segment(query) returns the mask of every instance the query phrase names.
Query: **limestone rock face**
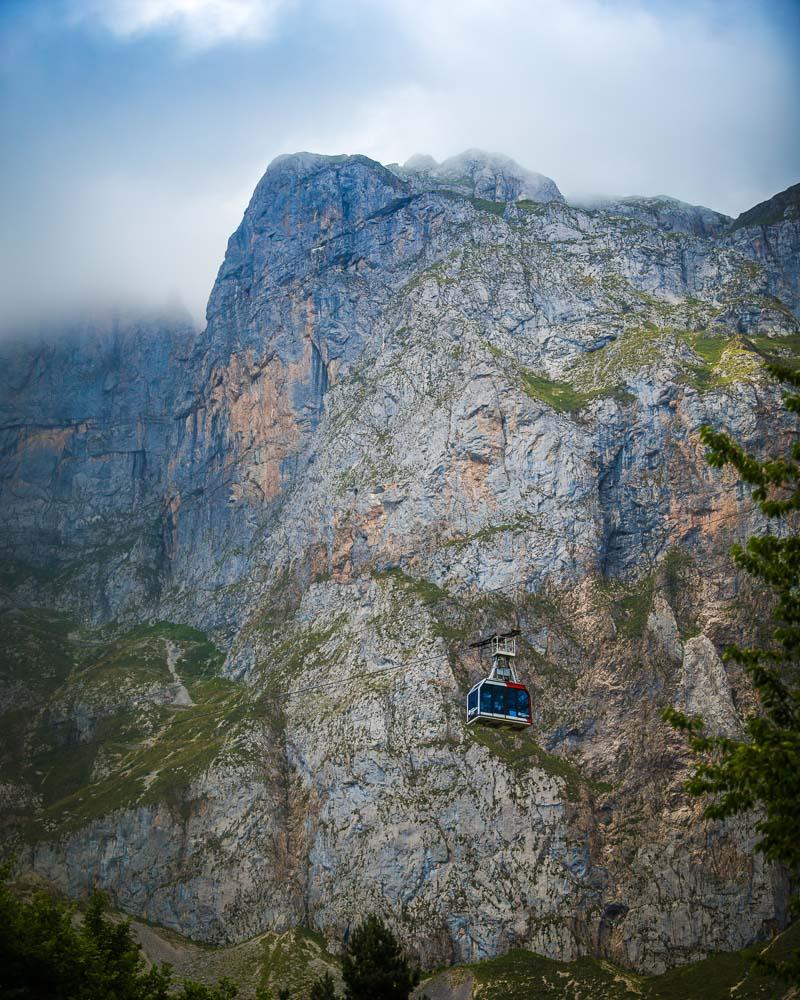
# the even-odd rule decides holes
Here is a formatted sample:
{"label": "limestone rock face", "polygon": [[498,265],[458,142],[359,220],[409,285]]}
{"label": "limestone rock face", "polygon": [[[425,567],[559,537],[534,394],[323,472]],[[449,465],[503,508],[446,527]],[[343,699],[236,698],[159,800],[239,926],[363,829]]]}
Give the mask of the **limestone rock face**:
{"label": "limestone rock face", "polygon": [[724,243],[753,260],[756,265],[764,265],[767,278],[766,291],[771,297],[749,305],[748,315],[745,319],[743,304],[736,304],[732,314],[752,328],[754,319],[758,321],[763,318],[765,329],[783,329],[787,332],[796,333],[800,327],[797,318],[800,307],[800,280],[796,263],[800,248],[800,213],[787,211],[784,219],[772,225],[741,225],[729,232],[724,238]]}
{"label": "limestone rock face", "polygon": [[661,594],[657,594],[654,599],[653,606],[648,615],[647,622],[648,629],[656,640],[662,652],[672,660],[681,661],[684,655],[684,650],[675,616],[669,604]]}
{"label": "limestone rock face", "polygon": [[[502,158],[472,151],[441,164],[418,158],[391,170],[365,157],[298,154],[271,163],[227,247],[201,332],[164,318],[65,331],[58,340],[3,344],[0,471],[4,660],[0,787],[9,836],[34,829],[19,857],[72,894],[99,883],[130,911],[208,941],[242,940],[264,930],[309,924],[336,945],[366,910],[383,911],[427,965],[476,959],[522,945],[562,959],[592,952],[648,972],[749,943],[786,920],[782,875],[753,854],[753,818],[710,828],[684,793],[686,748],[660,718],[669,703],[703,714],[718,732],[736,734],[753,697],[744,677],[722,664],[717,650],[747,636],[764,603],[730,567],[729,545],[763,526],[745,490],[705,462],[698,428],[712,422],[757,450],[789,440],[763,357],[794,355],[799,248],[793,219],[731,231],[716,214],[670,204],[583,209],[565,204],[555,184]],[[487,669],[468,642],[496,626],[521,629],[517,671],[531,690],[534,724],[522,734],[465,727],[464,694]]]}
{"label": "limestone rock face", "polygon": [[[32,592],[46,581],[37,570],[57,566],[64,578],[51,581],[58,604],[72,600],[98,618],[114,617],[131,604],[146,604],[165,568],[160,537],[161,497],[167,488],[176,441],[173,405],[185,378],[185,364],[195,333],[188,319],[163,316],[134,316],[122,313],[94,319],[0,344],[0,489],[3,527],[0,543],[3,558],[16,567],[15,581]],[[70,578],[84,578],[83,587],[70,587]]]}
{"label": "limestone rock face", "polygon": [[731,690],[724,665],[711,641],[706,636],[702,635],[688,640],[684,648],[677,707],[691,716],[701,716],[706,722],[708,730],[714,735],[722,735],[734,738],[742,738],[742,727],[732,699]]}

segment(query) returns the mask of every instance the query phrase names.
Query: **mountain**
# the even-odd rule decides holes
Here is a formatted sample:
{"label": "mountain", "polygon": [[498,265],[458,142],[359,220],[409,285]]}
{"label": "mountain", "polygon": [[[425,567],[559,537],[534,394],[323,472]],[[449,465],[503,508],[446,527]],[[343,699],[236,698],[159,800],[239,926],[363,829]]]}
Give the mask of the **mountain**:
{"label": "mountain", "polygon": [[[736,228],[709,210],[631,202],[587,209],[566,204],[554,183],[495,155],[471,151],[440,165],[420,157],[391,170],[363,156],[286,155],[270,164],[228,245],[200,332],[173,318],[114,319],[2,345],[0,487],[3,563],[0,783],[4,832],[23,865],[75,896],[99,884],[125,911],[218,945],[302,925],[323,934],[334,949],[364,912],[382,911],[427,966],[476,961],[522,947],[563,962],[591,954],[649,974],[764,938],[786,924],[786,879],[754,851],[753,817],[708,825],[681,789],[688,769],[683,743],[659,719],[668,703],[704,714],[716,731],[736,735],[754,697],[741,671],[718,655],[766,614],[763,598],[730,566],[729,545],[763,526],[744,489],[705,462],[698,427],[708,421],[760,450],[789,434],[764,359],[797,355],[799,220]],[[488,666],[468,644],[487,630],[520,627],[518,671],[532,692],[534,725],[518,734],[464,727],[464,695]]]}

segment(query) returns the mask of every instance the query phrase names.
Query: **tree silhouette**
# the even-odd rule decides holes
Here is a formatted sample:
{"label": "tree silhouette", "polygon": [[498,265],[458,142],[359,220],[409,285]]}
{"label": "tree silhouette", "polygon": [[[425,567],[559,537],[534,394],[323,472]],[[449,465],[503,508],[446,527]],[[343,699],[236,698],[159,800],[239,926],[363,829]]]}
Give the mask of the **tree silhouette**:
{"label": "tree silhouette", "polygon": [[406,959],[396,938],[380,917],[370,915],[350,935],[342,961],[342,973],[346,990],[345,997],[350,1000],[406,1000],[419,980],[419,974]]}
{"label": "tree silhouette", "polygon": [[315,981],[312,985],[309,996],[309,1000],[337,1000],[337,995],[335,987],[335,982],[330,972],[327,972]]}
{"label": "tree silhouette", "polygon": [[29,1000],[234,1000],[238,990],[229,980],[221,980],[214,988],[186,980],[178,987],[167,964],[148,969],[139,944],[132,936],[130,920],[118,921],[107,916],[107,902],[101,894],[93,895],[82,921],[76,921],[76,908],[59,902],[40,892],[28,901],[19,898],[8,889],[9,866],[0,868],[0,997],[17,997]]}

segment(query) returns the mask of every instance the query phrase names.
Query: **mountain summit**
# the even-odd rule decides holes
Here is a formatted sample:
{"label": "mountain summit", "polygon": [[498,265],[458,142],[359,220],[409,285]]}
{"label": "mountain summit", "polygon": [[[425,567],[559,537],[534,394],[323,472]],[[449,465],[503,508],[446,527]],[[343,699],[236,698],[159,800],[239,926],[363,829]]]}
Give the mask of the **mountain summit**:
{"label": "mountain summit", "polygon": [[471,149],[447,159],[439,164],[430,156],[417,154],[409,159],[402,167],[395,169],[397,173],[422,187],[429,185],[461,191],[470,196],[498,202],[511,202],[525,199],[538,202],[565,201],[554,180],[524,168],[503,154],[489,153],[476,149]]}

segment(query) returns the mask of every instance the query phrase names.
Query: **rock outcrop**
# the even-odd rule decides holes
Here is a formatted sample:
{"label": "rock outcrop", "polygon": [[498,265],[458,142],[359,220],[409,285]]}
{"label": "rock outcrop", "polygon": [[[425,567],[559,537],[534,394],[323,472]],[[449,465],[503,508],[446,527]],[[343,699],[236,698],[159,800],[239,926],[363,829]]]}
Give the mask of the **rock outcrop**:
{"label": "rock outcrop", "polygon": [[587,202],[587,207],[622,216],[640,220],[645,224],[669,231],[680,232],[700,237],[711,238],[717,237],[728,229],[732,221],[729,217],[702,206],[691,205],[673,198],[662,196],[654,197],[630,197],[615,199],[600,199]]}
{"label": "rock outcrop", "polygon": [[[58,344],[4,346],[0,482],[9,656],[4,690],[16,709],[0,772],[11,832],[27,830],[27,863],[73,894],[100,883],[128,910],[207,941],[229,941],[305,923],[337,942],[366,909],[385,912],[427,964],[474,960],[521,945],[562,960],[591,952],[648,972],[749,943],[785,922],[782,874],[753,853],[752,819],[710,828],[681,790],[687,767],[683,744],[659,719],[668,703],[703,713],[722,732],[735,734],[753,699],[745,679],[718,659],[721,646],[744,636],[764,604],[730,565],[728,546],[762,524],[745,490],[705,463],[698,427],[709,421],[758,449],[788,436],[763,359],[796,353],[798,250],[796,220],[732,231],[723,216],[671,202],[583,209],[565,204],[555,184],[500,157],[470,152],[439,165],[419,157],[391,170],[364,157],[288,156],[271,163],[227,248],[200,332],[172,322],[65,335]],[[484,669],[467,643],[496,624],[522,629],[519,671],[533,693],[534,725],[523,735],[466,730],[463,695]]]}
{"label": "rock outcrop", "polygon": [[714,735],[722,735],[732,738],[743,738],[743,730],[732,697],[730,684],[723,663],[711,641],[704,634],[690,639],[685,643],[677,706],[690,716],[699,716],[704,719],[708,731]]}
{"label": "rock outcrop", "polygon": [[432,187],[453,190],[471,197],[500,202],[511,202],[528,199],[536,202],[565,201],[554,180],[522,167],[510,158],[501,154],[492,154],[472,148],[439,164],[431,157],[417,154],[400,167],[394,165],[395,172],[412,183],[415,189],[422,191],[428,190]]}

